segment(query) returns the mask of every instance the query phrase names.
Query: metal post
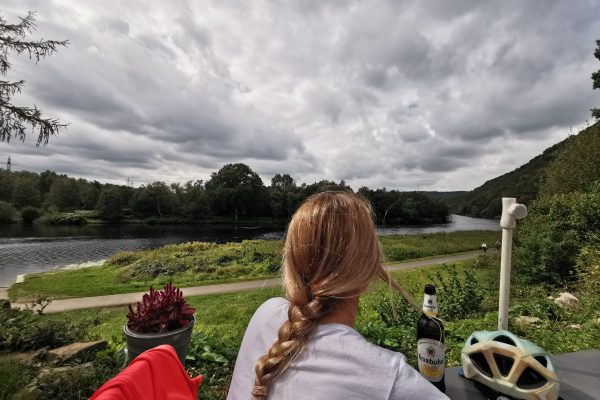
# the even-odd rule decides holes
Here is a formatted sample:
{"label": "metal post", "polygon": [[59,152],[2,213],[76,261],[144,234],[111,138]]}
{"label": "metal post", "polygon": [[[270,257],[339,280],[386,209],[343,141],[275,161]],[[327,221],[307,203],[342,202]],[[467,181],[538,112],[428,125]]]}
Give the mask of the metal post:
{"label": "metal post", "polygon": [[511,261],[512,257],[512,243],[513,231],[516,225],[516,220],[524,218],[527,214],[527,208],[521,204],[517,204],[515,198],[502,198],[503,209],[500,224],[503,230],[502,235],[501,263],[500,280],[499,300],[498,327],[499,330],[508,330],[508,314],[510,290]]}

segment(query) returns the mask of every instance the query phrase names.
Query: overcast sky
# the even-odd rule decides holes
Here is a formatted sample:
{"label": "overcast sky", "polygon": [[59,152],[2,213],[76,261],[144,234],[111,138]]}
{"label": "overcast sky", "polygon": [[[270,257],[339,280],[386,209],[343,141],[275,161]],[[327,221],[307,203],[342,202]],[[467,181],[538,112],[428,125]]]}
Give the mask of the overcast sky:
{"label": "overcast sky", "polygon": [[26,80],[25,92],[13,101],[22,105],[37,104],[48,115],[70,124],[67,130],[44,147],[35,148],[36,137],[32,135],[24,142],[0,143],[0,162],[11,156],[15,169],[47,170],[123,185],[128,177],[138,185],[160,179],[168,183],[207,178],[226,163],[243,162],[260,174],[267,186],[275,173],[288,173],[300,183],[325,179],[344,180],[354,186],[408,190],[469,190],[494,177],[513,170],[586,123],[592,107],[600,105],[600,93],[592,90],[591,74],[600,64],[592,55],[596,39],[600,39],[600,1],[335,1],[310,0],[282,1],[160,1],[3,0],[0,12],[10,21],[30,10],[37,11],[37,38],[69,39],[71,45],[38,64],[11,54],[13,66],[7,78]]}

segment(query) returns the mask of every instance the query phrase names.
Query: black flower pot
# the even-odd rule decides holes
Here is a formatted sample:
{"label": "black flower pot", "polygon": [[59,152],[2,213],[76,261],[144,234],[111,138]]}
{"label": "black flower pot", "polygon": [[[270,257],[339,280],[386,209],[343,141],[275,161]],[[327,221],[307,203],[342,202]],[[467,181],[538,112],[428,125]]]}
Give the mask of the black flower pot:
{"label": "black flower pot", "polygon": [[175,349],[179,359],[184,367],[188,351],[195,319],[194,317],[187,326],[174,330],[162,333],[139,333],[132,331],[125,324],[124,331],[126,336],[127,354],[127,361],[129,364],[132,360],[145,351],[163,344],[171,345]]}

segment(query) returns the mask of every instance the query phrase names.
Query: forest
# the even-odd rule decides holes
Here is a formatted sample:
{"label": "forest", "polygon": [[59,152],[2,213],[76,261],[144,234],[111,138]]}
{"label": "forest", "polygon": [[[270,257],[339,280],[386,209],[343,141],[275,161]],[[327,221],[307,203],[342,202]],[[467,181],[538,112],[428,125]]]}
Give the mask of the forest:
{"label": "forest", "polygon": [[[75,178],[49,171],[38,173],[33,172],[0,170],[0,222],[7,223],[19,221],[30,223],[34,221],[53,224],[82,224],[92,221],[117,223],[130,222],[169,223],[185,223],[237,221],[286,222],[304,199],[316,193],[327,190],[353,191],[343,180],[338,183],[327,180],[306,184],[298,184],[289,174],[276,174],[267,187],[258,174],[245,164],[238,163],[224,165],[220,170],[213,172],[207,181],[198,180],[169,184],[158,180],[136,188],[126,185],[117,185]],[[403,192],[392,190],[361,187],[357,192],[371,202],[377,224],[409,224],[446,222],[448,218],[448,207],[440,201],[431,198],[420,192]]]}

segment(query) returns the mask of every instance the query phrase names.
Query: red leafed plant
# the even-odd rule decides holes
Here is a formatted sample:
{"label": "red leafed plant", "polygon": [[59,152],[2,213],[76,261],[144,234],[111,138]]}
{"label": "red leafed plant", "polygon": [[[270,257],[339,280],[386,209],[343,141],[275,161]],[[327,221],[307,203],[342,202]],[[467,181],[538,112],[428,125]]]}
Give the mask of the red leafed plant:
{"label": "red leafed plant", "polygon": [[149,293],[144,294],[142,302],[137,302],[137,306],[129,305],[128,321],[127,325],[130,330],[139,333],[153,333],[166,332],[187,326],[193,318],[194,313],[196,309],[189,306],[184,298],[181,290],[168,283],[163,290],[155,290],[151,287]]}

